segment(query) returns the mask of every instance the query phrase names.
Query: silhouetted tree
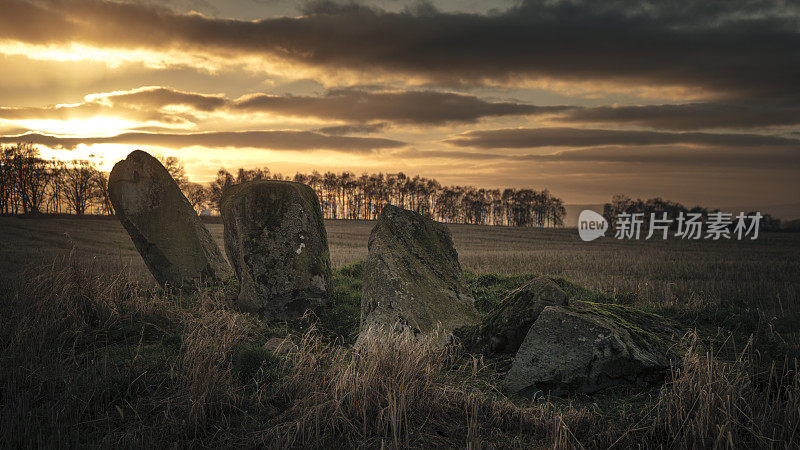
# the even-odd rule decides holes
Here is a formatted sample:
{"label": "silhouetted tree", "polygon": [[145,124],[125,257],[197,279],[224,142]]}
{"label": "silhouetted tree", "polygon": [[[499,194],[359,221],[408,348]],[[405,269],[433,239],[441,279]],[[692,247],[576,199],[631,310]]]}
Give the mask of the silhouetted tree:
{"label": "silhouetted tree", "polygon": [[[375,219],[385,204],[393,204],[443,222],[517,226],[563,226],[565,211],[561,200],[544,191],[528,189],[486,189],[469,186],[442,186],[437,180],[418,176],[410,177],[403,173],[364,173],[358,176],[348,171],[337,173],[329,171],[322,174],[316,170],[309,173],[296,173],[291,179],[309,185],[318,195],[324,217],[332,219]],[[45,199],[48,212],[61,212],[66,209],[83,215],[91,205],[104,214],[114,214],[108,192],[108,175],[99,171],[94,165],[86,161],[60,162],[42,160],[33,145],[20,144],[0,150],[0,212],[38,212]],[[189,181],[183,163],[176,157],[157,156],[197,212],[207,209],[218,210],[223,191],[234,184],[266,179],[290,179],[265,167],[252,169],[239,168],[233,174],[224,168],[220,169],[207,187]]]}
{"label": "silhouetted tree", "polygon": [[181,190],[182,190],[188,185],[189,181],[185,172],[185,168],[182,161],[178,158],[174,156],[164,157],[157,154],[156,156],[178,185]]}
{"label": "silhouetted tree", "polygon": [[212,203],[214,209],[218,209],[220,200],[225,189],[235,184],[235,179],[228,171],[221,167],[217,173],[216,178],[210,183],[209,192],[209,202]]}
{"label": "silhouetted tree", "polygon": [[54,173],[54,163],[40,158],[38,149],[33,144],[23,143],[10,147],[10,161],[13,174],[14,188],[19,205],[24,213],[41,213],[41,207],[45,199],[45,193]]}
{"label": "silhouetted tree", "polygon": [[205,209],[210,196],[210,191],[198,183],[189,183],[184,190],[185,195],[196,212],[200,212]]}
{"label": "silhouetted tree", "polygon": [[95,180],[97,175],[97,169],[87,161],[83,160],[74,160],[65,166],[61,172],[63,183],[63,193],[69,207],[76,215],[83,216],[93,198],[95,193]]}
{"label": "silhouetted tree", "polygon": [[95,198],[101,209],[104,214],[113,215],[115,212],[113,205],[110,200],[109,185],[109,174],[96,169],[93,181],[95,189]]}

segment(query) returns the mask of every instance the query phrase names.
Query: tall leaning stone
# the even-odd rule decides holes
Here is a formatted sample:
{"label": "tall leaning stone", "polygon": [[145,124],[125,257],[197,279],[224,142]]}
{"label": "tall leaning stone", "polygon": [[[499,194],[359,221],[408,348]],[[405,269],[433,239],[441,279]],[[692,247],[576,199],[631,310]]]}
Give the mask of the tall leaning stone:
{"label": "tall leaning stone", "polygon": [[308,308],[318,306],[330,292],[331,268],[327,237],[317,196],[309,186],[300,183],[272,180],[246,182],[228,188],[221,199],[220,208],[225,229],[225,249],[239,281],[238,308],[268,319],[291,319],[302,315]]}
{"label": "tall leaning stone", "polygon": [[474,300],[462,276],[462,272],[449,230],[446,226],[407,210],[388,205],[382,211],[369,239],[369,253],[365,263],[362,293],[361,326],[363,340],[371,329],[399,327],[399,331],[408,331],[416,335],[428,335],[437,332],[447,339],[455,328],[478,323],[479,317],[474,305]]}
{"label": "tall leaning stone", "polygon": [[157,282],[163,286],[180,287],[200,280],[209,281],[221,280],[232,276],[231,270],[209,232],[168,172],[158,160],[144,151],[136,150],[114,166],[109,177],[110,198],[117,215]]}

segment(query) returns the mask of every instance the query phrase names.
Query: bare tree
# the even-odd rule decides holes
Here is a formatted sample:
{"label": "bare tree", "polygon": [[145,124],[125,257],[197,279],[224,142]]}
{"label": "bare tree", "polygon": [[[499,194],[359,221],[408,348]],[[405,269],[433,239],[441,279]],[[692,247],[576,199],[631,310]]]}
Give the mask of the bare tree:
{"label": "bare tree", "polygon": [[93,198],[95,191],[95,183],[98,171],[89,161],[83,160],[74,160],[63,169],[64,188],[64,196],[70,208],[79,216],[84,215]]}
{"label": "bare tree", "polygon": [[210,196],[210,191],[198,183],[189,183],[184,191],[185,195],[196,212],[200,213],[205,208]]}
{"label": "bare tree", "polygon": [[179,158],[172,156],[164,157],[157,154],[157,158],[167,170],[182,191],[188,184],[189,180],[187,177],[183,163]]}
{"label": "bare tree", "polygon": [[20,204],[24,213],[40,213],[45,197],[46,189],[52,178],[52,162],[42,159],[37,148],[32,143],[21,143],[11,148],[11,164],[14,174],[15,190],[18,195]]}
{"label": "bare tree", "polygon": [[12,212],[14,192],[14,173],[12,163],[12,148],[0,147],[0,214],[7,214]]}
{"label": "bare tree", "polygon": [[228,171],[221,167],[217,173],[216,179],[212,181],[210,185],[209,198],[209,202],[213,204],[215,208],[218,208],[224,190],[233,185],[236,184],[233,176]]}
{"label": "bare tree", "polygon": [[109,183],[109,174],[106,172],[102,172],[96,169],[94,176],[93,182],[95,190],[95,197],[99,204],[104,214],[112,215],[115,213],[113,205],[110,200]]}

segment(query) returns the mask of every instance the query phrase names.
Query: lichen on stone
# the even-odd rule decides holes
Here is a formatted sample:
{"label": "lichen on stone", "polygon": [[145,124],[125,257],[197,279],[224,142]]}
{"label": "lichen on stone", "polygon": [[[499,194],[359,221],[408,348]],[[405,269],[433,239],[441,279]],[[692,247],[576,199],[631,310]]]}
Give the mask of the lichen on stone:
{"label": "lichen on stone", "polygon": [[457,327],[478,322],[478,316],[471,293],[463,279],[460,265],[449,231],[446,226],[412,212],[388,205],[383,209],[369,239],[369,254],[364,266],[361,324],[362,331],[372,327],[402,328],[416,334],[429,334],[440,328],[447,334]]}
{"label": "lichen on stone", "polygon": [[241,283],[237,303],[240,308],[268,319],[289,319],[303,314],[307,309],[319,306],[330,292],[331,266],[326,233],[318,200],[312,189],[305,184],[275,180],[260,180],[233,186],[224,193],[220,206],[225,228],[225,248]]}

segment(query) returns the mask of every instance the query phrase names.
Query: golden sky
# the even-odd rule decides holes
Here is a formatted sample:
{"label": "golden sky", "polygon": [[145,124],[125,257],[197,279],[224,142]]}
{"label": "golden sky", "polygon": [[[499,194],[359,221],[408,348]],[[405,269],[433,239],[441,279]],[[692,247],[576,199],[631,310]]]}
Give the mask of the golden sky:
{"label": "golden sky", "polygon": [[785,1],[632,2],[552,1],[470,1],[405,2],[400,0],[347,3],[246,0],[204,1],[0,0],[0,143],[35,142],[46,157],[95,160],[106,170],[135,148],[181,157],[192,180],[209,181],[220,167],[268,167],[274,172],[318,171],[397,172],[436,178],[443,184],[546,188],[569,203],[603,203],[616,193],[666,199],[713,207],[800,204],[800,89],[800,9]]}

